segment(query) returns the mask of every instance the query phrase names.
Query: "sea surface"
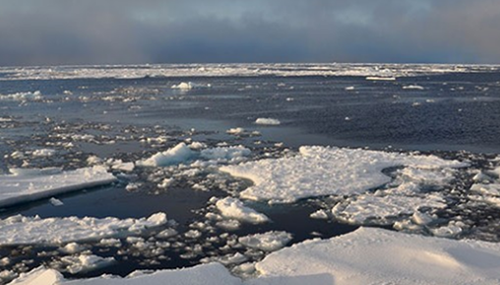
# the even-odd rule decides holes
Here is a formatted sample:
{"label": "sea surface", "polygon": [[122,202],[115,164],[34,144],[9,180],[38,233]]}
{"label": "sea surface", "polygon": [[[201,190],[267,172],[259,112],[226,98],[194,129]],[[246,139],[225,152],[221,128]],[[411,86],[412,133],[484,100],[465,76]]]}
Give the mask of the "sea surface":
{"label": "sea surface", "polygon": [[[252,150],[251,160],[281,157],[303,145],[312,145],[360,148],[390,152],[416,152],[469,162],[476,169],[487,171],[496,168],[500,151],[500,69],[488,66],[438,66],[439,72],[433,72],[433,66],[366,67],[371,71],[365,74],[356,65],[356,72],[343,72],[342,66],[330,72],[323,67],[289,65],[275,67],[279,72],[249,72],[258,67],[235,66],[248,72],[225,72],[204,73],[200,64],[194,74],[172,72],[164,76],[143,74],[144,69],[155,69],[150,66],[109,67],[112,71],[107,78],[106,67],[99,67],[99,76],[92,77],[92,67],[74,67],[70,70],[44,67],[29,70],[0,68],[0,172],[8,173],[10,168],[23,167],[35,168],[58,167],[69,170],[87,166],[89,157],[97,156],[103,160],[138,161],[183,142],[201,142],[210,147],[229,145],[242,145]],[[148,178],[158,170],[137,168],[130,173],[112,172],[120,179],[116,183],[57,196],[65,205],[56,207],[47,199],[0,209],[0,219],[15,215],[49,217],[95,217],[142,218],[157,212],[165,212],[169,219],[175,220],[179,235],[168,240],[170,244],[181,243],[164,251],[165,259],[159,260],[135,250],[124,240],[121,248],[100,246],[89,241],[85,247],[96,255],[116,258],[116,264],[88,272],[65,275],[73,277],[97,276],[106,273],[124,275],[138,269],[174,268],[198,264],[207,258],[214,258],[238,252],[245,254],[243,249],[223,247],[230,241],[245,235],[277,230],[293,234],[293,243],[317,237],[326,238],[353,231],[359,226],[332,219],[311,219],[310,214],[325,205],[332,205],[331,197],[304,199],[291,204],[270,204],[263,202],[247,202],[250,206],[269,217],[273,222],[258,225],[246,224],[234,230],[214,228],[191,240],[182,235],[192,229],[197,222],[206,222],[206,213],[214,210],[209,198],[234,195],[252,184],[248,181],[203,170],[193,175],[183,174],[181,169],[167,169],[176,180],[167,190],[158,188],[156,183]],[[460,216],[469,226],[468,231],[455,238],[472,238],[499,242],[500,206],[486,203],[472,211],[459,207],[442,212],[442,218]],[[0,246],[0,257],[9,256],[13,261],[9,264],[0,266],[0,270],[26,271],[44,264],[49,265],[64,254],[55,248],[38,245],[26,246]],[[471,186],[473,174],[464,170],[458,178],[445,187],[466,191]],[[185,254],[193,247],[212,237],[225,237],[194,255]],[[37,149],[53,149],[57,154],[49,156],[11,156],[16,152],[27,154]],[[279,119],[280,125],[259,125],[254,122],[259,118]],[[239,127],[248,131],[241,135],[228,134],[227,130]],[[259,261],[266,253],[250,253],[250,261]],[[175,70],[178,66],[161,66],[161,70]],[[191,88],[171,88],[183,82]],[[459,200],[466,196],[450,194],[451,199]],[[391,224],[369,224],[375,226],[392,228]],[[367,80],[367,76],[378,76],[374,79]]]}

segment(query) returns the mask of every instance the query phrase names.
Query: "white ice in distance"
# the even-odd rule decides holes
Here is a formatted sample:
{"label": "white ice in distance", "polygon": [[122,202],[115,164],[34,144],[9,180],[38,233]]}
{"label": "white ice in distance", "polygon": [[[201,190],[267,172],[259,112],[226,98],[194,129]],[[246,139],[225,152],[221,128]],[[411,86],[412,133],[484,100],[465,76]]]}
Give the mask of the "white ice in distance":
{"label": "white ice in distance", "polygon": [[34,92],[22,92],[10,94],[6,94],[4,95],[0,94],[0,101],[34,101],[43,99],[43,97],[40,91],[36,91]]}
{"label": "white ice in distance", "polygon": [[255,120],[255,124],[262,125],[280,125],[281,123],[278,119],[270,118],[258,118]]}
{"label": "white ice in distance", "polygon": [[77,217],[55,218],[49,218],[43,219],[37,216],[33,217],[25,217],[18,215],[7,218],[0,221],[0,245],[38,244],[55,245],[65,244],[70,242],[96,240],[113,237],[118,237],[140,233],[146,229],[163,225],[167,223],[166,213],[155,213],[148,218],[134,219],[121,219],[110,217],[101,219],[90,217],[79,218]]}
{"label": "white ice in distance", "polygon": [[263,214],[259,213],[254,210],[250,208],[245,206],[241,201],[235,198],[229,197],[221,199],[216,202],[216,207],[221,213],[223,217],[239,220],[237,221],[247,222],[255,224],[263,223],[269,221],[268,217]]}
{"label": "white ice in distance", "polygon": [[0,175],[0,207],[8,206],[14,204],[32,201],[49,197],[59,194],[91,187],[108,184],[116,181],[116,178],[111,174],[102,166],[96,166],[92,167],[84,168],[68,171],[62,171],[58,168],[32,169],[27,169],[15,168],[8,170],[13,174],[7,175]]}
{"label": "white ice in distance", "polygon": [[313,146],[304,146],[299,149],[299,153],[295,156],[276,159],[266,159],[248,162],[237,165],[222,166],[220,169],[236,177],[246,178],[253,181],[254,185],[241,192],[240,196],[245,199],[260,200],[266,200],[276,202],[293,202],[302,198],[329,195],[348,195],[359,194],[389,182],[392,179],[381,172],[384,168],[399,166],[408,166],[421,169],[435,169],[463,167],[467,165],[456,161],[443,160],[435,156],[429,156],[354,149]]}
{"label": "white ice in distance", "polygon": [[405,90],[422,90],[426,89],[422,86],[418,85],[408,85],[401,87]]}
{"label": "white ice in distance", "polygon": [[172,89],[176,89],[185,90],[183,91],[191,90],[194,86],[192,82],[182,82],[176,85],[172,85],[171,87]]}

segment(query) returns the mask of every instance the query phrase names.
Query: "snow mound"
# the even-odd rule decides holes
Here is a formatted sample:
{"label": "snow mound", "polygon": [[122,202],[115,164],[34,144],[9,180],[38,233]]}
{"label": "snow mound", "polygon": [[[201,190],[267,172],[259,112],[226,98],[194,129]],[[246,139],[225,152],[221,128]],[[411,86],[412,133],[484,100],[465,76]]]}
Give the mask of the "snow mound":
{"label": "snow mound", "polygon": [[421,169],[436,169],[465,167],[466,164],[455,161],[444,160],[434,156],[429,156],[353,149],[313,146],[304,146],[299,149],[299,154],[295,156],[276,159],[267,159],[220,167],[221,171],[227,172],[236,177],[246,178],[253,181],[254,185],[241,192],[240,196],[245,199],[274,201],[275,202],[293,202],[302,198],[329,195],[350,195],[363,193],[370,189],[378,187],[391,181],[390,177],[380,172],[387,167],[406,166]]}
{"label": "snow mound", "polygon": [[327,240],[307,241],[271,254],[262,261],[256,264],[256,269],[261,274],[258,279],[250,280],[248,284],[347,284],[351,285],[362,284],[498,284],[500,277],[500,249],[497,244],[479,241],[466,240],[461,241],[404,234],[375,228],[360,228],[354,232]]}
{"label": "snow mound", "polygon": [[239,200],[235,198],[230,197],[226,197],[226,198],[218,200],[215,205],[224,217],[229,218],[235,219],[240,221],[247,222],[255,224],[263,223],[269,221],[268,217],[263,214],[259,213],[252,209],[247,207]]}
{"label": "snow mound", "polygon": [[281,123],[278,119],[270,118],[257,118],[255,122],[255,124],[264,125],[280,125]]}
{"label": "snow mound", "polygon": [[96,166],[92,167],[68,171],[62,171],[57,168],[33,169],[10,169],[11,175],[0,175],[0,207],[10,206],[11,205],[50,197],[59,194],[91,187],[108,184],[116,181],[116,178],[111,174],[102,166]]}
{"label": "snow mound", "polygon": [[148,218],[134,219],[120,219],[109,217],[101,219],[89,217],[80,218],[76,217],[58,218],[49,218],[43,219],[37,216],[33,217],[25,217],[18,215],[10,217],[0,221],[0,245],[39,244],[56,245],[79,241],[99,240],[105,238],[126,236],[132,234],[139,234],[149,228],[157,227],[167,223],[166,213],[155,213]]}

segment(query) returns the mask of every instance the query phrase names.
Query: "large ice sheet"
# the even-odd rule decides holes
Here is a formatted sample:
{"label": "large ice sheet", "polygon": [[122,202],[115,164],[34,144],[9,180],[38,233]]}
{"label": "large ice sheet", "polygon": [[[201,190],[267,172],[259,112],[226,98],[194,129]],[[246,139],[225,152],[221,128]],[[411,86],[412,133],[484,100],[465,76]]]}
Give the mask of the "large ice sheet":
{"label": "large ice sheet", "polygon": [[256,268],[261,275],[258,279],[248,281],[252,284],[323,284],[348,285],[366,284],[500,284],[500,248],[498,244],[479,241],[465,240],[460,241],[411,235],[374,228],[361,228],[352,233],[327,240],[307,241],[271,254],[262,261],[256,264]]}
{"label": "large ice sheet", "polygon": [[49,218],[43,219],[37,216],[33,217],[26,217],[18,215],[10,217],[0,221],[0,245],[41,244],[57,245],[77,241],[99,240],[104,238],[126,236],[132,234],[138,234],[150,228],[161,226],[167,223],[167,218],[165,213],[155,213],[148,218],[134,219],[121,219],[110,217],[100,219],[91,217],[77,218],[79,217],[56,218]]}
{"label": "large ice sheet", "polygon": [[0,175],[0,207],[10,206],[11,205],[36,200],[53,196],[59,194],[91,187],[108,184],[116,181],[116,178],[111,174],[102,166],[93,166],[95,167],[84,168],[68,171],[63,171],[57,168],[35,169],[10,169],[11,175]]}
{"label": "large ice sheet", "polygon": [[390,177],[382,173],[383,169],[390,167],[403,166],[419,169],[435,169],[463,167],[467,165],[457,161],[449,161],[433,156],[383,152],[358,149],[312,146],[302,146],[299,151],[299,155],[277,159],[270,159],[248,162],[237,165],[222,166],[220,169],[234,176],[252,180],[255,184],[242,192],[240,197],[255,200],[267,200],[277,202],[291,202],[307,197],[329,195],[350,195],[362,193],[372,188],[378,187],[391,181]]}

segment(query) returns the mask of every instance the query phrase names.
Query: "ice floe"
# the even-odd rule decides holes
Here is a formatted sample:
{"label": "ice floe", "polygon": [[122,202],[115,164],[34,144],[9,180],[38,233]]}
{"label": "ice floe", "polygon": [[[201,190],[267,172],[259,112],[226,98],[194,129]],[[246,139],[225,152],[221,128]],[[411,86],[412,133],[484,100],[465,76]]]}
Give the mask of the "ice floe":
{"label": "ice floe", "polygon": [[405,90],[424,90],[425,88],[423,86],[417,85],[406,85],[402,87]]}
{"label": "ice floe", "polygon": [[95,166],[93,167],[83,168],[74,170],[64,171],[58,168],[30,169],[12,168],[9,175],[0,175],[0,207],[8,206],[19,203],[27,202],[50,197],[59,194],[91,187],[108,184],[116,181],[116,178],[111,174],[102,166]]}
{"label": "ice floe", "polygon": [[255,124],[264,125],[280,125],[281,123],[278,119],[270,118],[258,118],[255,120]]}
{"label": "ice floe", "polygon": [[262,250],[268,252],[275,251],[282,248],[292,240],[292,234],[282,231],[271,231],[269,232],[244,236],[239,238],[238,241],[245,246],[250,248]]}
{"label": "ice floe", "polygon": [[256,224],[266,222],[270,219],[263,214],[259,213],[254,210],[250,208],[245,206],[241,201],[235,198],[229,197],[221,199],[216,202],[216,207],[224,217],[236,219],[236,220]]}
{"label": "ice floe", "polygon": [[382,170],[391,167],[403,166],[421,169],[435,169],[439,171],[444,168],[454,168],[463,167],[467,164],[456,161],[443,160],[435,156],[418,155],[354,149],[312,146],[304,146],[299,149],[298,155],[276,159],[267,159],[242,163],[238,165],[222,166],[220,169],[234,176],[252,180],[255,184],[239,194],[242,198],[256,200],[266,200],[276,202],[292,202],[302,198],[329,195],[348,195],[359,194],[383,185],[391,181],[390,177],[382,173]]}
{"label": "ice floe", "polygon": [[6,94],[4,95],[0,94],[0,101],[34,101],[43,99],[42,93],[40,91],[36,91],[34,92],[23,92],[11,94]]}
{"label": "ice floe", "polygon": [[361,228],[354,232],[327,240],[307,241],[271,254],[262,261],[256,264],[256,268],[260,275],[258,279],[248,281],[251,284],[402,284],[498,284],[500,277],[500,249],[496,243],[467,240],[460,241],[399,233],[375,228]]}
{"label": "ice floe", "polygon": [[120,219],[111,217],[100,219],[91,217],[77,218],[79,217],[56,218],[25,217],[18,215],[7,218],[0,221],[0,245],[38,244],[57,245],[79,241],[90,241],[113,237],[120,237],[133,234],[138,234],[150,228],[161,226],[167,223],[166,213],[155,213],[148,218],[134,219]]}

